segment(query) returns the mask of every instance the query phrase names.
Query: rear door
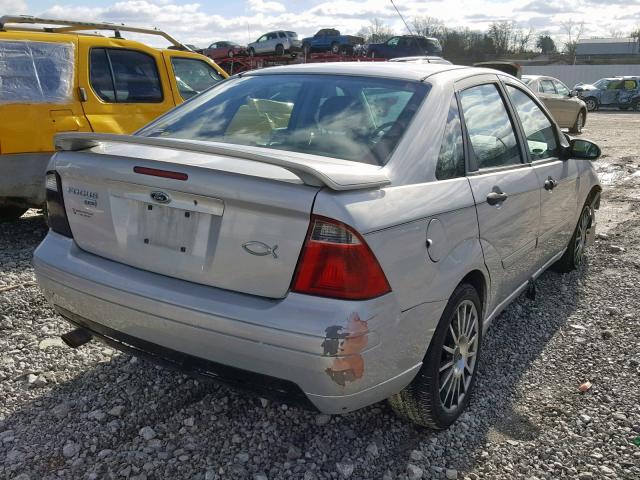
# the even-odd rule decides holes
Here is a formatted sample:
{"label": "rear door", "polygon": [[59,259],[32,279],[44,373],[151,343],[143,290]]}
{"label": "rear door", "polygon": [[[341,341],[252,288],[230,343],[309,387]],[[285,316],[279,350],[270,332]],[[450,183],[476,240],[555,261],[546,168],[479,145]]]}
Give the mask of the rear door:
{"label": "rear door", "polygon": [[560,145],[556,128],[536,100],[517,85],[506,80],[506,90],[519,120],[526,143],[528,160],[532,162],[533,169],[538,177],[541,203],[541,214],[538,247],[541,263],[545,263],[567,246],[574,227],[573,220],[576,214],[576,199],[578,192],[578,173],[575,161],[560,160]]}
{"label": "rear door", "polygon": [[83,90],[86,100],[82,102],[83,110],[93,130],[97,132],[128,134],[142,127],[174,106],[175,102],[170,88],[169,79],[161,52],[132,42],[108,38],[80,37],[79,57],[79,85]]}
{"label": "rear door", "polygon": [[481,242],[487,266],[496,285],[496,296],[501,301],[529,279],[538,264],[536,248],[540,213],[540,199],[538,178],[526,160],[522,146],[518,141],[515,124],[510,115],[503,91],[496,76],[484,75],[466,80],[456,85],[464,121],[469,149],[469,180],[476,204]]}

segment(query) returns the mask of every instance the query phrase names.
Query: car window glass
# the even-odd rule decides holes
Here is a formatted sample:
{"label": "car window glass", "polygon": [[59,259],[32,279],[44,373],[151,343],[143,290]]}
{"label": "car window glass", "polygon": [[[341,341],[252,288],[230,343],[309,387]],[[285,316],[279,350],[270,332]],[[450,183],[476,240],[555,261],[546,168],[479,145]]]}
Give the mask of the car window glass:
{"label": "car window glass", "polygon": [[542,87],[542,91],[545,93],[550,94],[556,94],[556,91],[552,80],[544,79],[540,81]]}
{"label": "car window glass", "polygon": [[637,84],[635,80],[625,80],[624,85],[624,89],[629,90],[633,90],[637,88]]}
{"label": "car window glass", "polygon": [[611,90],[620,89],[622,88],[622,82],[617,80],[615,81],[611,81],[607,86],[607,90]]}
{"label": "car window glass", "polygon": [[272,40],[277,39],[277,35],[274,31],[274,33],[270,33],[267,38],[270,40]]}
{"label": "car window glass", "polygon": [[177,84],[181,97],[185,100],[207,89],[224,79],[212,66],[201,60],[176,57],[172,57],[172,64]]}
{"label": "car window glass", "polygon": [[397,46],[399,42],[400,38],[398,37],[392,37],[387,43],[387,45],[392,46]]}
{"label": "car window glass", "polygon": [[106,49],[112,67],[116,89],[116,103],[145,103],[162,102],[163,94],[155,59],[149,55],[138,51],[121,49]]}
{"label": "car window glass", "polygon": [[115,102],[116,100],[114,85],[107,56],[106,50],[101,48],[95,48],[90,51],[90,85],[100,99],[106,102]]}
{"label": "car window glass", "polygon": [[[431,88],[423,83],[389,79],[332,75],[280,74],[261,74],[228,80],[195,98],[141,131],[140,135],[223,142],[319,155],[377,165],[384,165],[405,133],[419,106]],[[375,108],[367,103],[370,99]]]}
{"label": "car window glass", "polygon": [[485,84],[462,91],[460,96],[462,111],[475,158],[480,169],[510,165],[521,164],[521,156],[512,124],[501,96],[495,84]]}
{"label": "car window glass", "polygon": [[257,42],[262,42],[267,40],[267,36],[265,35],[264,35],[258,39]]}
{"label": "car window glass", "polygon": [[457,102],[454,96],[452,100],[448,114],[447,120],[436,167],[436,178],[439,180],[449,179],[464,176],[465,172],[462,129]]}
{"label": "car window glass", "polygon": [[286,34],[283,32],[278,32],[278,36],[281,38],[286,38]]}
{"label": "car window glass", "polygon": [[569,89],[561,82],[557,80],[554,81],[554,82],[557,93],[562,96],[568,96],[569,94]]}
{"label": "car window glass", "polygon": [[555,128],[551,122],[544,113],[526,93],[512,86],[507,86],[507,90],[522,125],[527,141],[528,150],[533,160],[549,158],[558,156],[559,150],[555,132]]}

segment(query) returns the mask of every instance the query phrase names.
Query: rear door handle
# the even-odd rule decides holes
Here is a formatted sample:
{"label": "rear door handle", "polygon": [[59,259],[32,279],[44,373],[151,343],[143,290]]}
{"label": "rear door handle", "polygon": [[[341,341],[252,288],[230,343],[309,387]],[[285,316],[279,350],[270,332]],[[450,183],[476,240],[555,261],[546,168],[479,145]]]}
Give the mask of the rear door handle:
{"label": "rear door handle", "polygon": [[557,181],[556,181],[551,177],[549,176],[547,180],[544,183],[544,188],[549,191],[553,190],[557,185]]}
{"label": "rear door handle", "polygon": [[489,193],[486,198],[489,205],[498,205],[505,201],[508,197],[508,195],[502,192],[496,191],[492,191],[494,192]]}

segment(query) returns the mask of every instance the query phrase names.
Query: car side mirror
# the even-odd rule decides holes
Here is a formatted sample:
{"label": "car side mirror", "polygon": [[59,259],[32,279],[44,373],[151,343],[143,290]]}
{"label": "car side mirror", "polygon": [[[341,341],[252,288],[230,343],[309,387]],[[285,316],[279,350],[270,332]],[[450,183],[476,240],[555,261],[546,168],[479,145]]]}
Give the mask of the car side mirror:
{"label": "car side mirror", "polygon": [[569,97],[577,97],[578,95],[578,91],[576,90],[571,90],[569,93]]}
{"label": "car side mirror", "polygon": [[594,160],[598,159],[601,155],[601,150],[599,146],[593,142],[583,139],[571,139],[569,143],[570,143],[569,152],[569,157],[575,159]]}

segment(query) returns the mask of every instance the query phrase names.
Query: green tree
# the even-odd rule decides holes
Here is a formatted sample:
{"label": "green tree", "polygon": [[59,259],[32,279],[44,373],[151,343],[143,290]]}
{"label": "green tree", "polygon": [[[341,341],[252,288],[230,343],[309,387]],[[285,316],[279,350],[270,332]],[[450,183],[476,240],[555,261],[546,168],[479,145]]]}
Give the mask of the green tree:
{"label": "green tree", "polygon": [[541,51],[541,53],[545,55],[555,53],[557,50],[554,40],[547,34],[543,34],[538,36],[536,43],[536,47]]}

